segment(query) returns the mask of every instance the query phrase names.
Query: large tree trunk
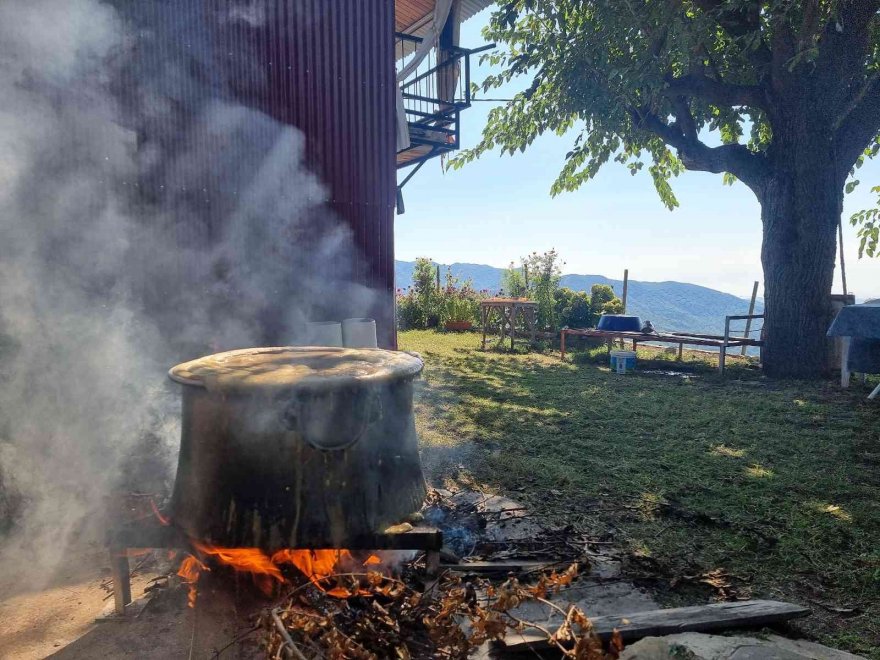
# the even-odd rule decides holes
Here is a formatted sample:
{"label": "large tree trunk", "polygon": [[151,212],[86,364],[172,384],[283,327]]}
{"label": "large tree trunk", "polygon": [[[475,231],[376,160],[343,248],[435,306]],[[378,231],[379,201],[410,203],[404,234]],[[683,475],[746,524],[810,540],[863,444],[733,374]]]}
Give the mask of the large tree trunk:
{"label": "large tree trunk", "polygon": [[765,341],[763,359],[765,374],[774,377],[816,378],[822,375],[826,362],[828,324],[835,258],[837,227],[842,214],[843,182],[826,134],[814,127],[805,127],[778,141],[782,148],[774,154],[775,165],[759,196],[762,208],[763,234],[762,260],[765,279]]}

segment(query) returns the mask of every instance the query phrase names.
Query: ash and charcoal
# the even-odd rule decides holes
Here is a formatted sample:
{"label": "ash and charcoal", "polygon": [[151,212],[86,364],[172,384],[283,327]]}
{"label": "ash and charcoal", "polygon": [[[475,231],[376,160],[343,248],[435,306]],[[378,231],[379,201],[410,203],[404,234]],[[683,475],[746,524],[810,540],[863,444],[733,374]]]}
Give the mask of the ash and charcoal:
{"label": "ash and charcoal", "polygon": [[262,594],[249,575],[214,565],[199,584],[196,608],[187,608],[186,588],[174,574],[154,580],[148,594],[150,600],[140,616],[125,626],[104,626],[80,642],[79,652],[64,657],[79,660],[108,645],[123,645],[153,629],[162,631],[161,655],[144,648],[143,658],[175,656],[235,658],[281,657],[286,658],[427,658],[504,657],[509,653],[500,639],[515,639],[521,630],[540,635],[569,625],[568,635],[592,649],[580,657],[605,658],[609,650],[575,625],[579,618],[654,609],[657,605],[620,575],[619,562],[603,543],[597,543],[570,528],[556,529],[545,526],[521,504],[508,498],[467,491],[432,490],[420,518],[443,531],[446,543],[438,578],[427,576],[424,555],[400,557],[383,576],[364,566],[359,574],[331,575],[322,586],[329,590],[348,590],[347,598],[334,597],[291,569],[270,598]]}
{"label": "ash and charcoal", "polygon": [[539,559],[563,563],[582,560],[584,552],[584,543],[580,536],[571,534],[570,530],[547,527],[531,515],[525,506],[507,497],[471,491],[452,491],[444,489],[433,489],[429,495],[423,514],[426,522],[442,531],[445,549],[461,560]]}

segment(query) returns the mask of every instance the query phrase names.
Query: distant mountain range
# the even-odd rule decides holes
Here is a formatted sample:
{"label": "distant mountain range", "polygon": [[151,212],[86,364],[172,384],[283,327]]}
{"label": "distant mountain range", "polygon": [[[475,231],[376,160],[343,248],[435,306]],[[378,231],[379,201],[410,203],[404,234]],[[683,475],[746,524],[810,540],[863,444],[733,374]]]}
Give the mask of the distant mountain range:
{"label": "distant mountain range", "polygon": [[[749,301],[727,293],[697,285],[672,281],[662,282],[646,282],[629,280],[627,312],[651,321],[658,330],[719,334],[723,333],[725,315],[748,314]],[[497,292],[500,288],[503,269],[485,265],[461,263],[454,263],[449,265],[441,264],[441,277],[449,267],[453,274],[462,280],[471,279],[474,288]],[[622,293],[622,281],[598,275],[567,274],[562,276],[561,285],[575,290],[589,291],[593,284],[609,284],[619,297]],[[414,262],[396,261],[395,267],[397,287],[403,288],[411,285]],[[763,303],[757,300],[755,314],[763,313]],[[735,330],[742,331],[742,327],[733,326]],[[756,327],[761,325],[759,320]]]}

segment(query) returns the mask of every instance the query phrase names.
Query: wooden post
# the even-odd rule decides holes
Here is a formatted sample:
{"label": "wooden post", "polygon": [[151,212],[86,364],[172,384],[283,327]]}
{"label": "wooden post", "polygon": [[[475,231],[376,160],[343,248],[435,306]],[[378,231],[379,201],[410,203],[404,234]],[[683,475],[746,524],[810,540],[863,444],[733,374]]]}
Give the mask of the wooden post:
{"label": "wooden post", "polygon": [[720,348],[719,359],[719,371],[720,375],[724,376],[726,357],[726,352],[730,334],[730,324],[731,320],[728,315],[725,319],[725,325],[724,338]]}
{"label": "wooden post", "polygon": [[[748,314],[750,316],[754,314],[757,293],[759,286],[759,282],[755,280],[753,287]],[[751,330],[752,319],[750,318],[746,320],[746,325],[744,333],[744,338],[748,338]],[[745,356],[747,353],[748,346],[744,344],[741,350],[741,355]]]}
{"label": "wooden post", "polygon": [[111,572],[115,611],[117,615],[124,615],[126,606],[131,603],[130,568],[125,548],[110,547],[111,559]]}
{"label": "wooden post", "polygon": [[511,350],[512,352],[514,348],[515,334],[515,326],[517,311],[517,304],[513,303],[510,316],[510,330]]}
{"label": "wooden post", "polygon": [[566,352],[566,338],[567,330],[563,328],[560,333],[560,339],[561,359],[564,360]]}
{"label": "wooden post", "polygon": [[848,365],[848,357],[851,341],[851,337],[847,336],[843,336],[841,339],[841,388],[848,388],[850,380],[850,373]]}
{"label": "wooden post", "polygon": [[489,313],[489,309],[487,305],[482,305],[481,303],[480,309],[482,325],[482,342],[481,349],[485,351],[487,329],[488,325]]}
{"label": "wooden post", "polygon": [[628,269],[625,269],[624,274],[623,280],[622,303],[623,309],[623,313],[626,313],[627,302],[628,292]]}

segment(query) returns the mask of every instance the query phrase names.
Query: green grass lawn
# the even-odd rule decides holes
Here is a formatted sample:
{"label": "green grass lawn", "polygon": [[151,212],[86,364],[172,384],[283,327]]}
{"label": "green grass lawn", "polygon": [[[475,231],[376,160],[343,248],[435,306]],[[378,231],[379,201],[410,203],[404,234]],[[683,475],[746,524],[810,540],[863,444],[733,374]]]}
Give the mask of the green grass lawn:
{"label": "green grass lawn", "polygon": [[413,331],[400,334],[401,349],[421,352],[427,364],[417,395],[417,418],[426,468],[435,485],[449,480],[512,496],[554,524],[571,524],[626,549],[628,571],[644,575],[668,604],[720,595],[700,581],[703,575],[721,569],[714,582],[729,583],[728,593],[793,600],[810,606],[816,614],[798,627],[816,640],[880,659],[880,401],[867,402],[865,385],[844,393],[833,383],[767,381],[753,369],[735,367],[724,381],[705,365],[692,366],[692,377],[640,373],[617,375],[596,361],[597,350],[559,359],[557,352],[505,353],[479,350],[479,335]]}

